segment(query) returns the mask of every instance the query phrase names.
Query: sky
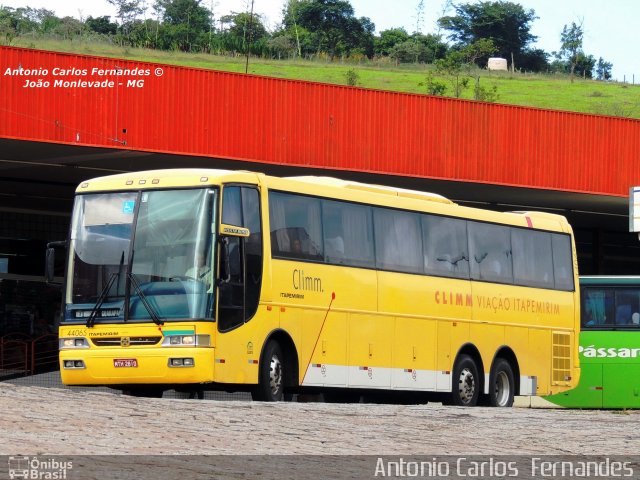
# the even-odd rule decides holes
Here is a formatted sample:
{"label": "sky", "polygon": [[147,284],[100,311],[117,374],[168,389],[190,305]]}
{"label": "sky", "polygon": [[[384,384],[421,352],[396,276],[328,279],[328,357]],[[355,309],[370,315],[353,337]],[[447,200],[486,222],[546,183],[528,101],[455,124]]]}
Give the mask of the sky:
{"label": "sky", "polygon": [[[564,25],[581,22],[585,32],[583,46],[586,53],[613,63],[613,79],[640,82],[640,55],[636,54],[635,48],[640,44],[640,29],[637,25],[640,14],[640,0],[512,0],[527,9],[533,9],[539,18],[531,24],[531,33],[539,38],[533,46],[549,52],[560,50],[560,33]],[[367,16],[375,23],[377,32],[390,28],[403,27],[410,33],[416,31],[418,0],[350,0],[357,17]],[[105,0],[0,0],[0,5],[16,8],[21,7],[46,8],[52,10],[59,16],[69,16],[80,17],[110,15],[115,17],[115,9]],[[264,24],[270,30],[275,29],[281,17],[284,0],[254,0],[254,12],[263,15]],[[424,18],[420,30],[424,33],[435,33],[437,29],[436,21],[442,14],[445,0],[424,0]],[[234,12],[246,11],[251,0],[202,0],[202,4],[214,12],[215,17]],[[473,3],[478,0],[454,0],[454,3]],[[145,0],[149,6],[154,0]],[[450,10],[447,14],[455,13]]]}

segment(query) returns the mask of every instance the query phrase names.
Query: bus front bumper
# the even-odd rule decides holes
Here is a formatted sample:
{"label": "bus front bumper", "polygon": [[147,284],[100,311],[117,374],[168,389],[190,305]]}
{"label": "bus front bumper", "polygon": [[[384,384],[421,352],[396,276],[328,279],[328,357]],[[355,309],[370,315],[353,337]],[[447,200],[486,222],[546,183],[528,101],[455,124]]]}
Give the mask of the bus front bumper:
{"label": "bus front bumper", "polygon": [[113,350],[109,349],[79,349],[61,350],[59,357],[62,383],[66,385],[107,385],[130,384],[187,384],[213,382],[214,378],[214,348],[195,347],[191,348],[179,347],[181,348],[133,348]]}

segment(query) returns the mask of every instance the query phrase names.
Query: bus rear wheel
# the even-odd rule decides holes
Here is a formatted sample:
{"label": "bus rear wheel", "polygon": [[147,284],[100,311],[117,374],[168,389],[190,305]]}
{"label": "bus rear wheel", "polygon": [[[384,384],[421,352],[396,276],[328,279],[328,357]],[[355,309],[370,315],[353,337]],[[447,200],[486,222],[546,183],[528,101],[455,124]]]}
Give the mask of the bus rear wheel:
{"label": "bus rear wheel", "polygon": [[273,402],[274,401],[282,401],[284,398],[284,359],[280,345],[276,341],[271,341],[267,344],[260,362],[258,385],[252,391],[252,400]]}
{"label": "bus rear wheel", "polygon": [[495,407],[509,407],[513,406],[515,386],[513,371],[509,363],[505,359],[499,358],[496,362],[490,373],[489,388],[489,405]]}
{"label": "bus rear wheel", "polygon": [[480,392],[480,379],[477,367],[475,362],[471,356],[463,354],[458,359],[454,367],[453,373],[451,398],[449,404],[459,406],[474,406],[477,404]]}

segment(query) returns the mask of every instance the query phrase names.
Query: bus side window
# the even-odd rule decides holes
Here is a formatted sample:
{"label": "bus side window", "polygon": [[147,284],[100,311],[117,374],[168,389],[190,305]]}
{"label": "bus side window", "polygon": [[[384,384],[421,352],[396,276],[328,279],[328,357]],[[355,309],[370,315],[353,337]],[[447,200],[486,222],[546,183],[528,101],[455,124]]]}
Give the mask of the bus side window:
{"label": "bus side window", "polygon": [[582,314],[581,323],[583,327],[595,327],[607,325],[612,325],[614,322],[615,300],[613,291],[608,289],[592,288],[585,288],[582,292]]}
{"label": "bus side window", "polygon": [[637,290],[626,288],[621,288],[616,290],[616,310],[615,325],[633,325],[633,319],[632,314],[639,311],[638,298],[638,294]]}
{"label": "bus side window", "polygon": [[426,273],[457,278],[469,278],[469,262],[467,234],[467,224],[466,220],[430,215],[422,215],[422,224],[424,268]]}
{"label": "bus side window", "polygon": [[572,256],[571,239],[569,235],[559,234],[552,234],[552,246],[555,282],[555,288],[560,290],[573,291],[574,289],[573,267]]}
{"label": "bus side window", "polygon": [[505,226],[476,222],[468,222],[471,275],[472,279],[509,284],[513,283],[513,273],[511,249],[511,230]]}
{"label": "bus side window", "polygon": [[371,207],[329,200],[322,200],[322,226],[323,224],[325,262],[332,264],[340,264],[358,267],[371,267],[375,266],[372,213]]}
{"label": "bus side window", "polygon": [[275,192],[269,192],[269,212],[271,228],[272,254],[277,257],[290,259],[317,260],[322,261],[324,258],[323,249],[320,199],[298,195]]}
{"label": "bus side window", "polygon": [[412,273],[424,273],[424,264],[420,218],[418,214],[384,208],[374,208],[374,220],[376,256],[376,265],[379,269]]}

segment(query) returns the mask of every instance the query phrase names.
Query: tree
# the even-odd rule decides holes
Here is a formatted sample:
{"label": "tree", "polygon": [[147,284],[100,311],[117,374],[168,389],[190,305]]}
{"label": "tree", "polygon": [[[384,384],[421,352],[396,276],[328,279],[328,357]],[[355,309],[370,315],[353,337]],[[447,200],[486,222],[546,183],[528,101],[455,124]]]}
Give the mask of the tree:
{"label": "tree", "polygon": [[416,27],[414,33],[418,34],[422,32],[425,14],[425,9],[424,0],[419,0],[416,9]]}
{"label": "tree", "polygon": [[267,42],[267,46],[271,53],[273,57],[280,59],[284,57],[288,58],[295,55],[296,51],[295,41],[286,33],[281,35],[270,38]]}
{"label": "tree", "polygon": [[374,51],[376,56],[387,56],[391,54],[391,49],[395,46],[408,40],[409,40],[409,35],[404,28],[392,28],[380,32],[379,36],[374,39]]}
{"label": "tree", "polygon": [[240,52],[246,53],[248,49],[252,49],[253,53],[257,53],[254,48],[255,45],[260,45],[268,39],[269,35],[259,15],[243,12],[239,13],[234,13],[224,18],[225,22],[231,25],[224,34],[225,38],[225,43],[233,46],[232,50],[237,50],[237,46],[241,46]]}
{"label": "tree", "polygon": [[141,0],[107,0],[108,3],[116,7],[117,11],[116,17],[119,19],[121,28],[127,37],[130,27],[136,18],[144,12],[144,9],[141,4]]}
{"label": "tree", "polygon": [[612,63],[606,61],[601,57],[597,60],[596,71],[596,79],[604,81],[612,79]]}
{"label": "tree", "polygon": [[[452,87],[453,95],[458,99],[461,95],[463,90],[467,88],[471,79],[471,69],[476,59],[482,56],[490,54],[495,48],[492,41],[484,39],[473,43],[459,50],[453,50],[448,53],[445,58],[435,61],[436,71],[448,80]],[[476,85],[475,95],[477,99],[480,91],[489,94],[484,90],[480,90]],[[497,98],[495,87],[492,94]],[[482,100],[489,100],[487,97]]]}
{"label": "tree", "polygon": [[60,23],[56,27],[54,31],[57,34],[61,36],[66,40],[73,40],[74,37],[80,36],[86,27],[84,23],[72,17],[67,16],[62,18]]}
{"label": "tree", "polygon": [[596,61],[593,55],[587,55],[581,52],[577,57],[574,71],[576,75],[585,78],[589,79],[593,78],[593,71],[596,65]]}
{"label": "tree", "polygon": [[103,16],[94,18],[89,16],[85,22],[86,26],[92,31],[100,34],[107,35],[115,35],[117,31],[117,24],[110,22],[110,16]]}
{"label": "tree", "polygon": [[[373,55],[373,31],[376,27],[367,17],[356,18],[352,7],[348,0],[290,0],[286,5],[283,20],[283,25],[286,31],[293,32],[293,37],[299,39],[301,30],[306,30],[310,44],[317,54],[324,52],[332,58],[341,55],[349,55],[353,50],[360,49]],[[314,53],[308,51],[304,53]]]}
{"label": "tree", "polygon": [[15,23],[14,18],[12,14],[13,10],[6,7],[0,7],[0,44],[10,45],[17,33],[15,27]]}
{"label": "tree", "polygon": [[161,29],[162,34],[160,35],[164,48],[178,49],[184,51],[189,51],[209,49],[209,34],[211,27],[212,14],[206,7],[201,6],[201,0],[156,0],[155,8],[162,17],[164,24]]}
{"label": "tree", "polygon": [[544,72],[548,71],[550,67],[549,62],[549,54],[541,49],[527,48],[520,54],[518,62],[518,68],[525,70],[539,72]]}
{"label": "tree", "polygon": [[[468,46],[482,39],[491,40],[495,46],[497,55],[508,59],[513,55],[517,65],[530,43],[538,38],[530,33],[531,24],[537,17],[533,9],[525,10],[520,4],[504,1],[482,1],[472,4],[453,5],[457,15],[441,17],[437,22],[441,27],[451,32],[448,38],[456,43],[458,47]],[[477,58],[478,64],[486,64],[487,58]]]}
{"label": "tree", "polygon": [[564,59],[567,63],[569,67],[569,73],[573,83],[575,69],[579,59],[580,54],[584,55],[582,50],[583,40],[583,31],[582,24],[578,25],[573,21],[570,27],[565,24],[561,33],[561,48],[558,55],[560,59]]}
{"label": "tree", "polygon": [[405,41],[397,44],[389,50],[389,56],[400,63],[433,63],[435,60],[444,58],[448,47],[444,44],[439,36],[431,34],[426,35],[418,34],[414,34]]}

